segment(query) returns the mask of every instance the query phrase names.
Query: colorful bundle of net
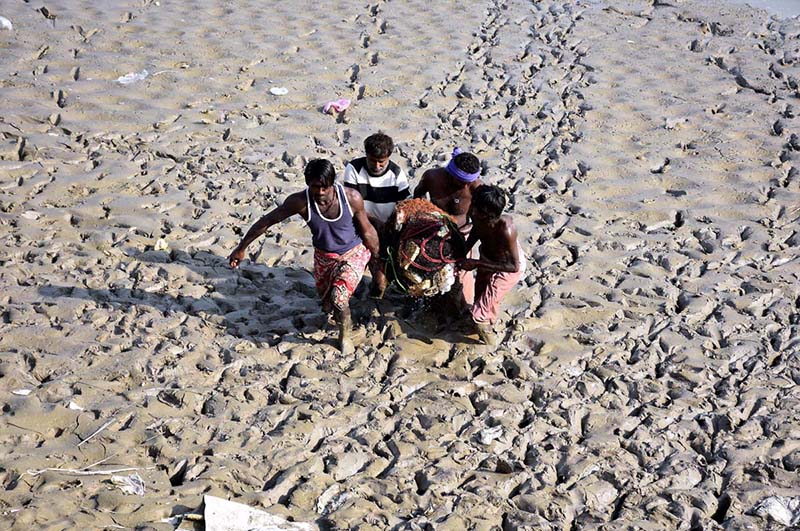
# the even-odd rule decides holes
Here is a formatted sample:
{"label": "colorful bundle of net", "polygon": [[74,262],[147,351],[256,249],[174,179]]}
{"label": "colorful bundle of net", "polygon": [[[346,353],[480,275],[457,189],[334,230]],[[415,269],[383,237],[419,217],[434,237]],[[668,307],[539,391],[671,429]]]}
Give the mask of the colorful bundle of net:
{"label": "colorful bundle of net", "polygon": [[464,256],[465,242],[454,221],[450,216],[427,200],[421,199],[411,199],[398,203],[394,216],[387,224],[387,249],[388,261],[387,274],[403,290],[413,297],[427,297],[447,293],[456,281],[456,262]]}

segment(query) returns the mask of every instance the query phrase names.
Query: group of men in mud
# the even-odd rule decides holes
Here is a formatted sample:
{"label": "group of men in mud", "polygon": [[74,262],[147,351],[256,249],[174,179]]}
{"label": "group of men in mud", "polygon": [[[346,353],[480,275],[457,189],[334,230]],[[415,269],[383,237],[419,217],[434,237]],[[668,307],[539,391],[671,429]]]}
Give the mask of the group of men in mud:
{"label": "group of men in mud", "polygon": [[[314,274],[317,292],[326,312],[332,312],[339,329],[339,347],[344,354],[353,353],[352,326],[349,301],[368,266],[372,275],[371,296],[382,297],[387,286],[386,265],[379,252],[381,237],[387,231],[385,226],[397,203],[410,197],[409,183],[404,172],[391,158],[394,148],[393,139],[380,131],[364,140],[365,156],[347,163],[342,184],[337,182],[334,165],[324,158],[308,161],[304,171],[306,189],[289,195],[283,203],[259,219],[248,231],[228,258],[231,267],[237,268],[244,258],[247,247],[271,227],[294,215],[299,215],[305,220],[311,232],[314,249]],[[457,261],[458,280],[456,296],[461,307],[470,317],[480,338],[488,345],[494,344],[493,326],[496,321],[503,298],[518,282],[525,270],[525,259],[518,242],[516,228],[510,216],[503,214],[506,204],[505,194],[499,187],[485,184],[480,180],[481,166],[477,156],[456,149],[447,165],[425,171],[412,196],[426,199],[449,215],[466,238],[466,256]],[[479,242],[479,255],[471,250]]]}

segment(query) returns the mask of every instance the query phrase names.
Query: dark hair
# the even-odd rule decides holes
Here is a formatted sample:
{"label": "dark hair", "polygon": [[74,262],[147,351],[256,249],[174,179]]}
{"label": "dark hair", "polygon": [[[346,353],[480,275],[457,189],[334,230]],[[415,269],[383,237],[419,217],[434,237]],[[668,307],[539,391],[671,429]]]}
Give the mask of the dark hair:
{"label": "dark hair", "polygon": [[366,154],[376,158],[381,158],[388,157],[393,153],[394,145],[392,138],[382,132],[378,132],[367,137],[364,141],[364,146]]}
{"label": "dark hair", "polygon": [[312,182],[321,181],[324,186],[333,186],[336,176],[335,168],[331,162],[325,159],[312,159],[306,164],[304,171],[306,185]]}
{"label": "dark hair", "polygon": [[500,216],[505,208],[506,204],[505,194],[499,187],[491,185],[481,185],[472,192],[472,204],[478,210],[485,213],[492,218],[496,218]]}
{"label": "dark hair", "polygon": [[460,153],[453,159],[456,166],[463,171],[470,174],[478,173],[481,169],[479,159],[471,153],[465,153]]}

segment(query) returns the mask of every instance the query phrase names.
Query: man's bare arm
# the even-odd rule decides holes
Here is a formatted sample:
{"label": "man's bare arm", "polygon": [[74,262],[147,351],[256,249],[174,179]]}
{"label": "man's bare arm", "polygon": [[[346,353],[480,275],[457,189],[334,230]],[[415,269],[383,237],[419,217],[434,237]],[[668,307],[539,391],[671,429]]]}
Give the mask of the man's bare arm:
{"label": "man's bare arm", "polygon": [[413,195],[414,198],[425,198],[429,191],[428,189],[429,185],[428,183],[429,179],[429,174],[430,170],[428,170],[422,174],[419,184],[415,188]]}
{"label": "man's bare arm", "polygon": [[383,229],[385,223],[379,219],[368,215],[368,219],[375,229],[377,234],[384,230]]}
{"label": "man's bare arm", "polygon": [[475,231],[471,230],[465,243],[466,255],[470,255],[469,254],[471,250],[477,242],[478,238],[475,233]]}
{"label": "man's bare arm", "polygon": [[368,218],[361,195],[355,190],[346,188],[345,191],[351,209],[353,214],[354,224],[361,237],[364,244],[371,253],[373,258],[377,259],[379,255],[379,244],[377,232]]}
{"label": "man's bare arm", "polygon": [[460,268],[466,270],[480,269],[493,272],[504,272],[511,273],[519,270],[520,262],[517,240],[517,231],[512,221],[504,225],[498,236],[501,240],[506,252],[503,253],[503,260],[498,261],[492,260],[482,256],[478,259],[466,259],[459,263]]}
{"label": "man's bare arm", "polygon": [[233,268],[238,267],[243,259],[247,247],[256,239],[267,231],[272,226],[285,220],[293,215],[302,213],[307,210],[305,196],[305,192],[299,192],[289,196],[282,204],[269,212],[258,220],[248,231],[234,250],[229,257],[229,265]]}

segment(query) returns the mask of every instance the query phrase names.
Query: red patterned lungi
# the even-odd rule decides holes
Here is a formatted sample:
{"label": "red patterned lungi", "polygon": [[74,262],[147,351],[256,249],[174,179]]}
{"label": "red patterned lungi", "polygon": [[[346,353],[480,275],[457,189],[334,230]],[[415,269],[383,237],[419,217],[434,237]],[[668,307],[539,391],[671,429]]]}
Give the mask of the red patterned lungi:
{"label": "red patterned lungi", "polygon": [[328,252],[315,248],[314,257],[314,274],[317,292],[326,308],[330,305],[333,309],[342,310],[348,307],[349,300],[359,283],[371,257],[371,253],[362,243],[342,254]]}

